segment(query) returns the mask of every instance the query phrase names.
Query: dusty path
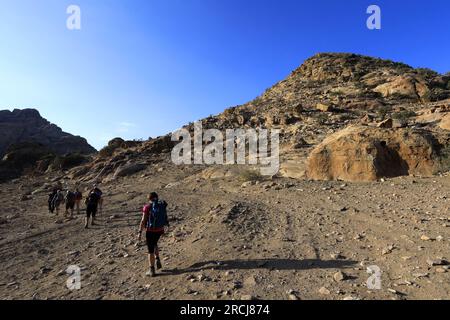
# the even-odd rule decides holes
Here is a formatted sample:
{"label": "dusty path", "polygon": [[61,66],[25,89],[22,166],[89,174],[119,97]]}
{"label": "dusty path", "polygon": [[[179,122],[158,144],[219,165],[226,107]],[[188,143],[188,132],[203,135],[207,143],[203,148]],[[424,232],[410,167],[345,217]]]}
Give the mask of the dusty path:
{"label": "dusty path", "polygon": [[[264,299],[348,299],[450,299],[450,278],[447,266],[430,266],[427,260],[450,259],[449,177],[429,179],[407,178],[390,180],[382,183],[361,184],[323,183],[278,179],[243,188],[234,180],[182,180],[174,173],[146,178],[133,177],[103,187],[106,194],[105,211],[99,218],[98,225],[88,230],[83,229],[81,215],[70,221],[61,220],[45,211],[46,194],[36,194],[31,201],[21,202],[17,193],[21,181],[2,186],[2,194],[10,194],[4,202],[1,217],[7,221],[0,225],[0,299],[240,299],[249,296]],[[145,246],[135,246],[137,227],[146,192],[157,189],[170,204],[172,229],[161,241],[164,271],[157,279],[146,278]],[[68,265],[81,266],[82,290],[69,291],[66,287]],[[370,265],[378,265],[382,272],[382,290],[368,290],[366,283],[369,276],[365,268]],[[345,281],[332,279],[339,270],[345,274]],[[164,189],[166,183],[181,182]]]}

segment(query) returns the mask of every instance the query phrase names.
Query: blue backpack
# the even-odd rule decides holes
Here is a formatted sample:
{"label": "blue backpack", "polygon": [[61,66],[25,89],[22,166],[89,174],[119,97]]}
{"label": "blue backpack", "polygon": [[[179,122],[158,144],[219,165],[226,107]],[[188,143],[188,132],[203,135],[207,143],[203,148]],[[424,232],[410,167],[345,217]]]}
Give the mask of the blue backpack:
{"label": "blue backpack", "polygon": [[150,207],[150,212],[148,221],[147,226],[147,228],[162,228],[167,225],[169,224],[167,216],[167,202],[158,200],[157,202],[151,204]]}

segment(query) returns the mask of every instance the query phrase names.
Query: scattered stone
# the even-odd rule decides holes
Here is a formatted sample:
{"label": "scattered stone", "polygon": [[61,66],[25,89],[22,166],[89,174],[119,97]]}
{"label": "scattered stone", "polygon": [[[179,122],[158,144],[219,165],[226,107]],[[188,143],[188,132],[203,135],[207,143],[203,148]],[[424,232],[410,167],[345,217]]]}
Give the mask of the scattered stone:
{"label": "scattered stone", "polygon": [[352,296],[349,296],[345,297],[341,300],[348,301],[355,301],[360,300],[360,298]]}
{"label": "scattered stone", "polygon": [[316,105],[316,109],[322,112],[329,112],[333,111],[333,107],[331,105],[327,105],[322,103],[320,103]]}
{"label": "scattered stone", "polygon": [[338,253],[331,253],[330,255],[331,259],[338,260],[344,260],[345,258],[342,254]]}
{"label": "scattered stone", "polygon": [[247,286],[254,286],[258,283],[257,282],[254,276],[252,276],[248,277],[248,278],[244,280],[244,285]]}
{"label": "scattered stone", "polygon": [[392,252],[395,248],[395,246],[393,245],[389,245],[389,246],[383,249],[382,251],[382,255],[386,255],[392,253]]}
{"label": "scattered stone", "polygon": [[448,262],[446,260],[440,259],[433,260],[431,259],[427,259],[427,264],[431,267],[436,266],[440,266],[447,265]]}
{"label": "scattered stone", "polygon": [[390,118],[387,119],[377,124],[377,127],[380,128],[392,128],[393,126],[393,120]]}
{"label": "scattered stone", "polygon": [[388,291],[389,292],[396,295],[405,295],[405,294],[394,289],[390,288],[387,289]]}
{"label": "scattered stone", "polygon": [[413,273],[412,275],[416,278],[424,278],[429,277],[429,273]]}
{"label": "scattered stone", "polygon": [[257,183],[254,181],[248,181],[244,182],[241,186],[241,188],[246,188],[254,185]]}
{"label": "scattered stone", "polygon": [[347,275],[344,273],[340,271],[338,272],[337,272],[333,275],[333,279],[337,282],[341,282],[347,279]]}
{"label": "scattered stone", "polygon": [[43,248],[38,250],[38,254],[43,255],[47,255],[49,254],[49,250]]}
{"label": "scattered stone", "polygon": [[322,287],[319,289],[319,293],[323,295],[330,295],[331,292],[326,287]]}

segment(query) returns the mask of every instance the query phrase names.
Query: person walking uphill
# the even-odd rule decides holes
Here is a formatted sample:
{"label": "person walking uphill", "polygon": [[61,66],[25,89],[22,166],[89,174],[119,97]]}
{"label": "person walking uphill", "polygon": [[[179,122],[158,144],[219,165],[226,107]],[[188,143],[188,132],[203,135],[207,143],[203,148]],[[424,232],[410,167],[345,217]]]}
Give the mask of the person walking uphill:
{"label": "person walking uphill", "polygon": [[78,187],[75,192],[75,207],[77,211],[77,215],[81,214],[80,213],[80,204],[83,198],[83,196]]}
{"label": "person walking uphill", "polygon": [[54,203],[53,201],[57,193],[57,189],[55,187],[50,194],[48,196],[48,207],[49,213],[54,213],[55,207],[54,208]]}
{"label": "person walking uphill", "polygon": [[169,223],[167,215],[167,202],[159,200],[158,195],[153,191],[149,196],[150,203],[144,206],[142,219],[140,225],[138,241],[140,242],[141,240],[142,231],[146,230],[146,239],[148,250],[148,260],[150,269],[145,275],[155,277],[156,276],[155,267],[155,261],[157,269],[161,269],[162,267],[159,253],[158,244],[159,239],[165,232],[165,227],[169,227]]}
{"label": "person walking uphill", "polygon": [[97,192],[91,191],[88,195],[85,201],[86,207],[87,205],[86,209],[85,228],[87,229],[89,225],[89,220],[92,215],[91,226],[95,225],[95,218],[97,211],[98,207],[98,203],[100,198],[99,194]]}

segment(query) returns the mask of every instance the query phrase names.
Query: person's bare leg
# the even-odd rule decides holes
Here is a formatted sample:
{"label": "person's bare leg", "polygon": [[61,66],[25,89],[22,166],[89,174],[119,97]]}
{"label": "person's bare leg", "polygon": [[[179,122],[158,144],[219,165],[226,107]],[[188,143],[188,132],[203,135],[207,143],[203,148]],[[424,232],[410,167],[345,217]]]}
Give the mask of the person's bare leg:
{"label": "person's bare leg", "polygon": [[148,257],[149,267],[151,268],[153,267],[154,269],[155,263],[155,254],[149,254]]}
{"label": "person's bare leg", "polygon": [[155,255],[153,254],[148,254],[148,261],[150,269],[146,274],[148,276],[154,277],[156,275],[155,270],[155,266],[154,268],[155,262]]}
{"label": "person's bare leg", "polygon": [[155,251],[156,265],[157,269],[162,269],[162,266],[159,254],[159,250],[158,246],[156,246]]}
{"label": "person's bare leg", "polygon": [[85,227],[87,230],[89,223],[89,219],[87,216],[85,219]]}

